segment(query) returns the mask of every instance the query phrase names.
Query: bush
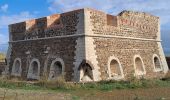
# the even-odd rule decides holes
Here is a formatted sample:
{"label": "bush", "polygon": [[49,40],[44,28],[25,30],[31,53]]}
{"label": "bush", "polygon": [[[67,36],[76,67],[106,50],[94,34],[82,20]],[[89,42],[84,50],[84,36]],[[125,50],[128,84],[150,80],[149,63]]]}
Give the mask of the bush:
{"label": "bush", "polygon": [[49,88],[53,90],[62,89],[71,89],[76,86],[74,85],[76,84],[66,82],[64,78],[64,76],[60,76],[55,80],[41,80],[34,85],[36,85],[41,86],[45,88]]}

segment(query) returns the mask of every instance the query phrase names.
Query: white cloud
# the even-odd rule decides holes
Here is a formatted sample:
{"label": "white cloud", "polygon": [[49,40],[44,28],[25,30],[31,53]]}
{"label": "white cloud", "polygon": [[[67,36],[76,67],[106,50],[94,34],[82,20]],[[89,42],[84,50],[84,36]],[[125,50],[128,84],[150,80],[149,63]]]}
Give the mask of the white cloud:
{"label": "white cloud", "polygon": [[[147,12],[157,16],[160,17],[161,21],[161,29],[163,30],[161,34],[162,34],[163,45],[166,51],[170,52],[170,49],[166,49],[169,47],[170,47],[169,42],[170,44],[170,37],[168,37],[170,32],[170,29],[167,28],[170,27],[170,25],[167,23],[170,23],[170,0],[47,0],[50,6],[48,8],[49,11],[53,13],[60,13],[73,10],[75,9],[86,8],[92,8],[106,12],[111,14],[116,15],[122,11],[123,10],[132,10],[136,11]],[[165,29],[168,29],[168,31],[165,31]]]}
{"label": "white cloud", "polygon": [[7,12],[8,8],[8,4],[5,4],[1,6],[1,11],[6,12]]}
{"label": "white cloud", "polygon": [[4,34],[0,34],[0,45],[4,44],[2,45],[7,44],[8,40],[8,36]]}
{"label": "white cloud", "polygon": [[27,20],[35,17],[35,15],[33,14],[28,13],[30,12],[24,11],[26,12],[22,12],[18,14],[10,15],[1,15],[0,18],[0,46],[2,46],[2,44],[7,44],[8,40],[8,30],[7,32],[8,28],[8,25],[11,24]]}
{"label": "white cloud", "polygon": [[87,7],[93,8],[104,11],[105,12],[116,15],[117,14],[121,12],[123,10],[130,10],[141,11],[148,12],[155,15],[160,17],[161,18],[161,22],[162,26],[164,24],[170,23],[170,8],[169,3],[170,5],[170,0],[47,0],[47,2],[51,4],[50,5],[48,8],[52,13],[59,13],[72,10],[75,9]]}
{"label": "white cloud", "polygon": [[9,16],[5,15],[0,16],[0,30],[1,28],[5,28],[10,24],[15,23],[27,20],[32,18],[35,17],[34,15],[29,13],[30,12],[24,11],[26,12],[21,12],[20,14],[8,15]]}

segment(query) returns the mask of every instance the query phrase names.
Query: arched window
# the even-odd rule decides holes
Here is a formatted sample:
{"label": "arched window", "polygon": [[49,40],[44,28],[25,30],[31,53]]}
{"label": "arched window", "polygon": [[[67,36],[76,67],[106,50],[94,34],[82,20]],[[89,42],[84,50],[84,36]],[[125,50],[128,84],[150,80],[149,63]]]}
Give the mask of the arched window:
{"label": "arched window", "polygon": [[21,59],[20,58],[16,58],[14,61],[12,69],[12,73],[11,74],[15,76],[21,76],[22,69],[21,68]]}
{"label": "arched window", "polygon": [[80,69],[80,73],[81,77],[80,75],[80,81],[86,82],[89,81],[93,81],[93,74],[92,67],[87,63],[83,63],[82,65],[81,63]]}
{"label": "arched window", "polygon": [[141,57],[139,56],[135,56],[134,61],[135,71],[135,75],[138,75],[136,76],[141,75],[139,76],[146,74],[146,73],[145,69],[144,64]]}
{"label": "arched window", "polygon": [[123,70],[118,58],[117,58],[113,56],[111,56],[110,58],[109,56],[108,65],[108,69],[109,79],[119,80],[120,79],[124,78]]}
{"label": "arched window", "polygon": [[29,79],[33,79],[38,80],[40,76],[39,77],[40,73],[40,63],[38,59],[33,59],[30,64],[27,77]]}
{"label": "arched window", "polygon": [[162,71],[162,66],[159,58],[155,53],[153,56],[153,60],[154,70],[155,72]]}
{"label": "arched window", "polygon": [[58,78],[60,76],[64,74],[65,64],[64,66],[64,62],[61,58],[57,58],[53,61],[52,62],[50,69],[49,78],[47,79],[52,80],[54,80]]}

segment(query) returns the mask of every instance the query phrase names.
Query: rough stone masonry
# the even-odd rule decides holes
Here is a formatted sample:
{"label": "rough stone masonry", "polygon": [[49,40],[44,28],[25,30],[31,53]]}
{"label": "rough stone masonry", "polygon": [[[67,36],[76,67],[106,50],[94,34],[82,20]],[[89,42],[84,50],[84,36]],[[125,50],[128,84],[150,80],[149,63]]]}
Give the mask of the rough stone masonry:
{"label": "rough stone masonry", "polygon": [[9,42],[9,46],[7,56],[7,63],[6,72],[11,76],[20,77],[25,80],[31,79],[36,80],[44,79],[51,80],[55,80],[63,75],[66,81],[83,82],[91,81],[110,80],[127,80],[132,77],[149,79],[152,78],[160,78],[164,76],[167,72],[168,68],[163,51],[161,44],[160,35],[160,18],[149,14],[141,12],[127,11],[123,11],[116,16],[110,15],[103,12],[87,8],[85,8],[60,14],[56,14],[38,19],[34,19],[19,23],[9,25],[10,38]]}

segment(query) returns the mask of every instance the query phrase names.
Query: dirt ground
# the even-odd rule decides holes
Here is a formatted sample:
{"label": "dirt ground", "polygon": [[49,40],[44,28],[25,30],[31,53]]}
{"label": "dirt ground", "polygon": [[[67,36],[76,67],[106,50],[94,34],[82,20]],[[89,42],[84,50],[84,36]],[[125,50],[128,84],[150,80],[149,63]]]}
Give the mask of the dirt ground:
{"label": "dirt ground", "polygon": [[152,88],[148,89],[136,89],[120,90],[115,90],[108,92],[95,92],[97,93],[91,92],[90,94],[90,92],[83,95],[83,93],[82,92],[78,94],[77,94],[80,98],[81,96],[83,100],[170,100],[170,88]]}
{"label": "dirt ground", "polygon": [[33,90],[35,91],[29,90],[18,90],[2,89],[1,87],[0,92],[0,100],[71,100],[71,98],[70,94],[66,93],[53,92],[43,91],[37,91]]}
{"label": "dirt ground", "polygon": [[0,92],[0,100],[170,100],[170,88],[165,88],[161,87],[163,88],[158,88],[140,89],[131,89],[125,90],[127,89],[122,90],[104,91],[80,90],[81,91],[76,90],[76,91],[65,92],[41,91],[20,90],[16,90],[2,89],[1,87]]}

